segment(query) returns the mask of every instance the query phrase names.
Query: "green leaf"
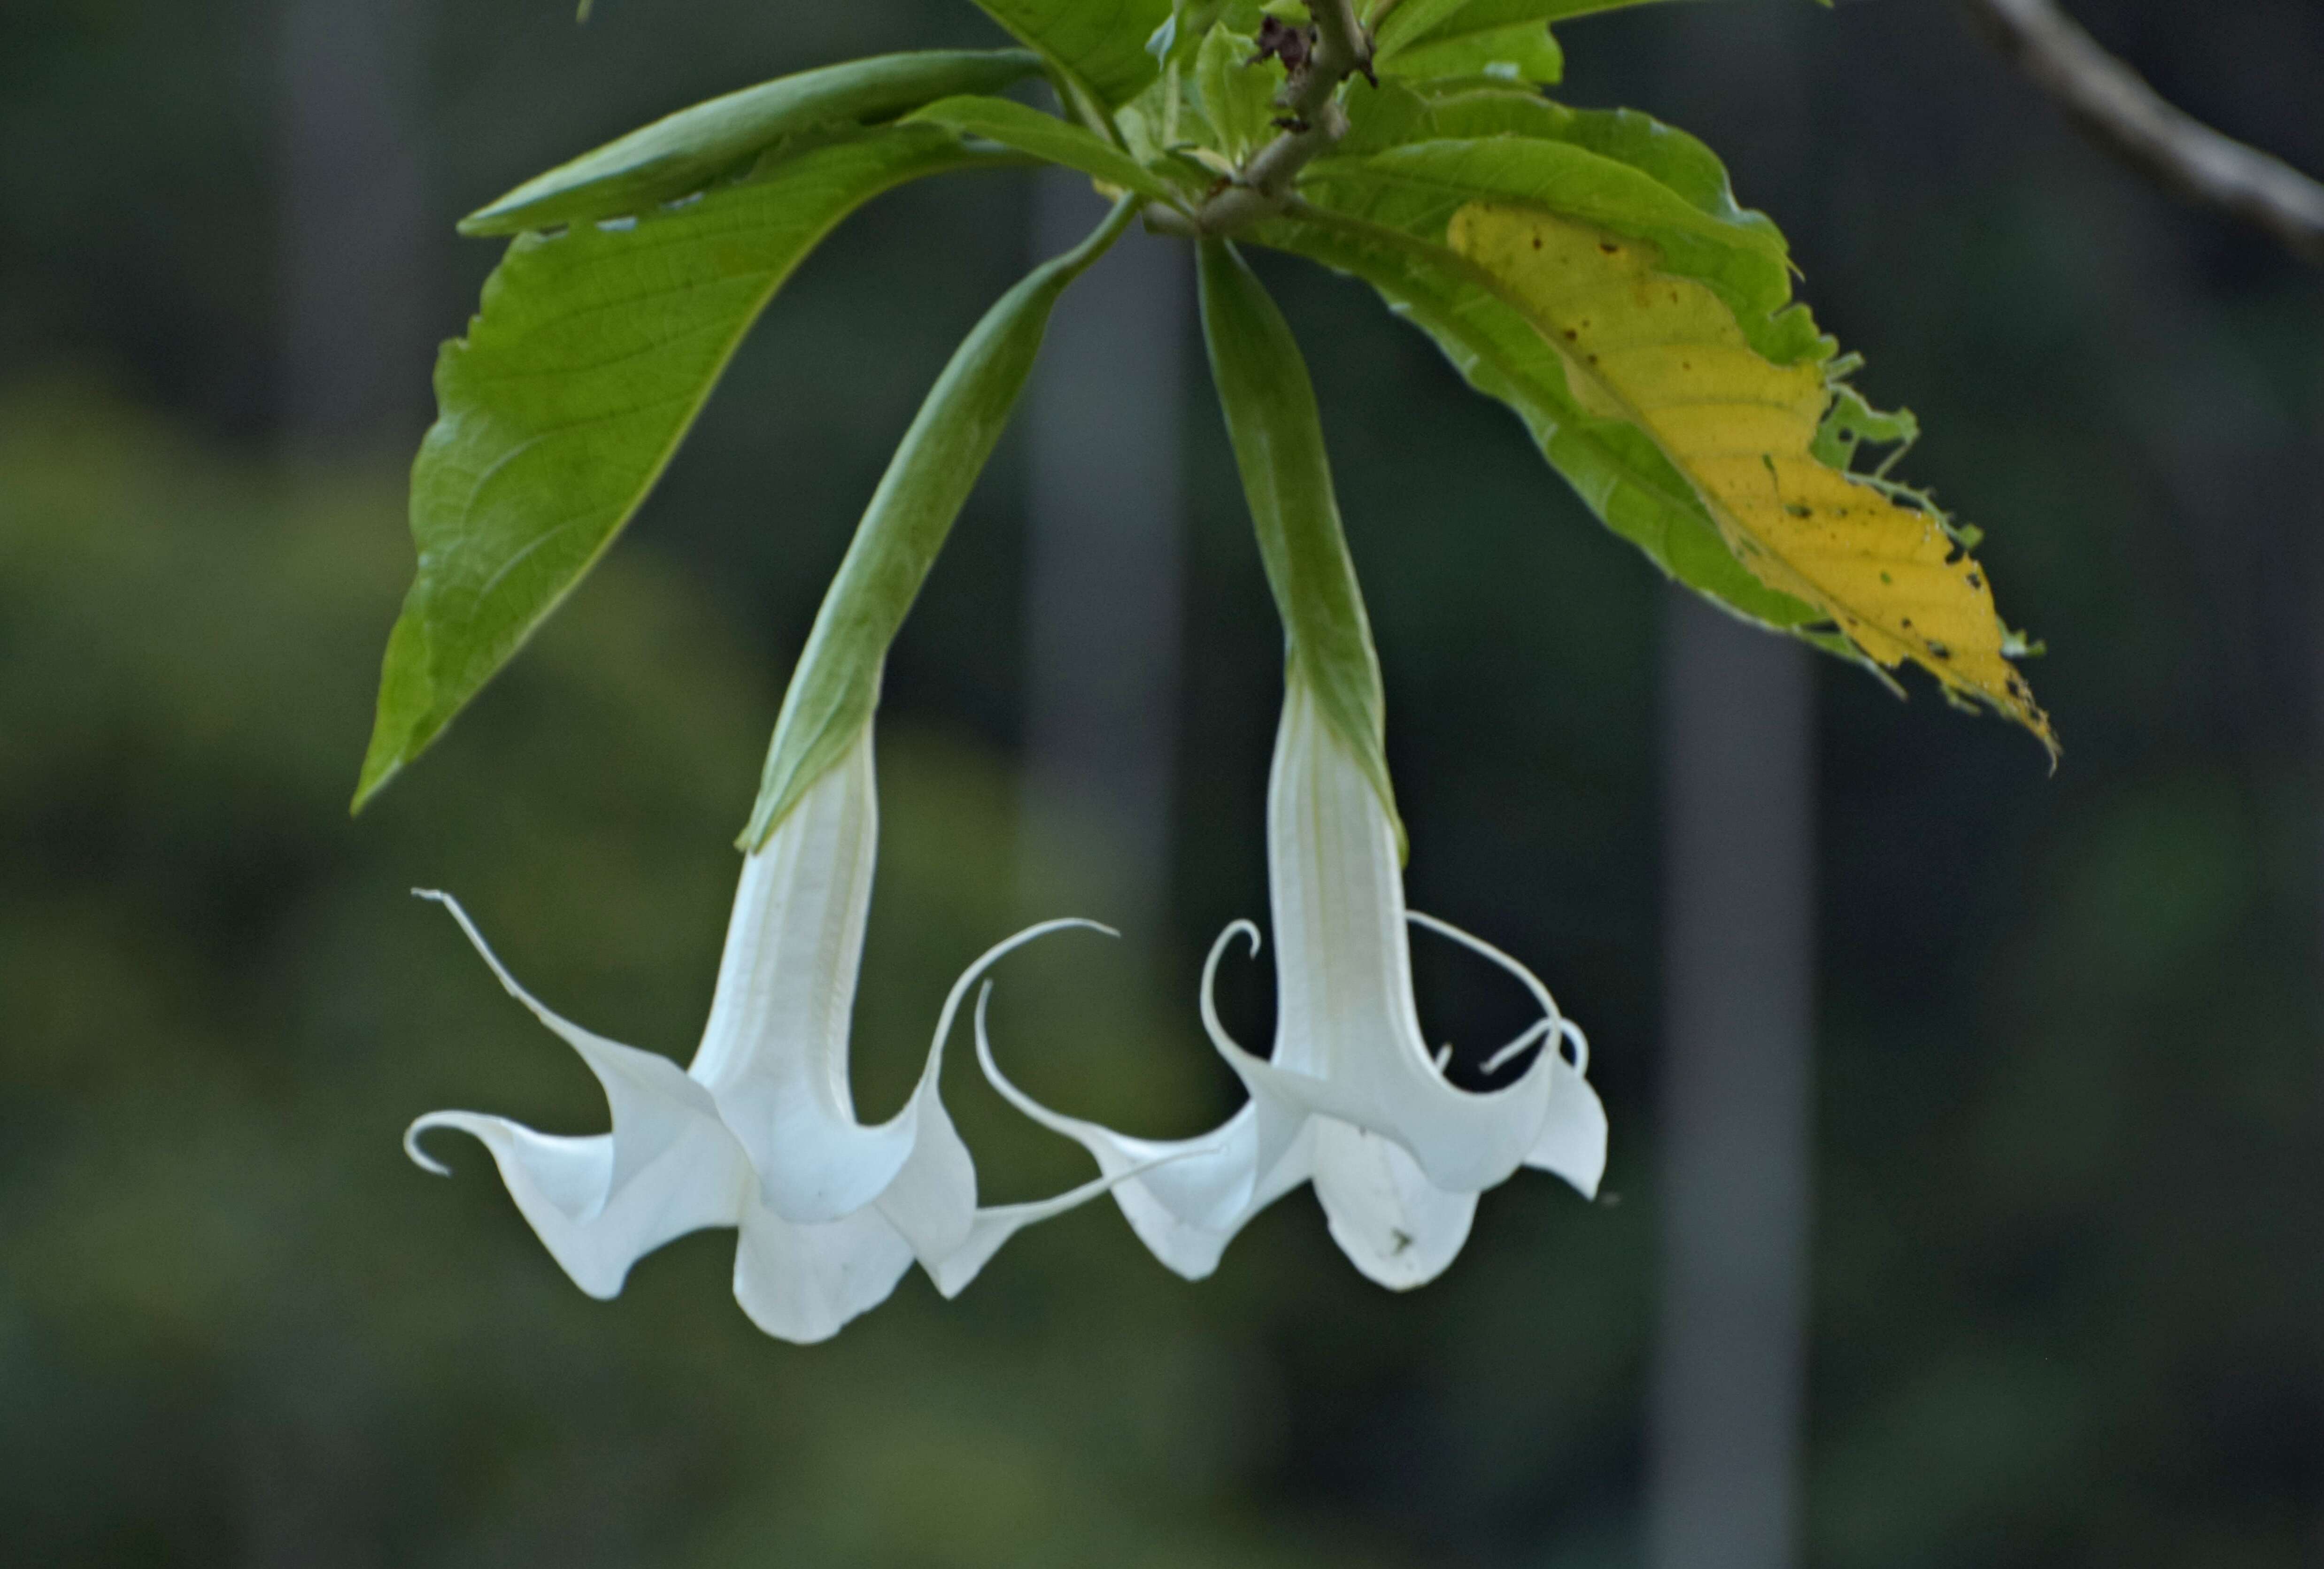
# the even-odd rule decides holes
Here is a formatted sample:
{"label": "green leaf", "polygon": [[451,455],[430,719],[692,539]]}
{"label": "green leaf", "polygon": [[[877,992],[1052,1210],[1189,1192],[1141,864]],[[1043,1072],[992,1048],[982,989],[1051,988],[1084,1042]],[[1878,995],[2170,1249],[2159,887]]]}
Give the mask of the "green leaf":
{"label": "green leaf", "polygon": [[1035,50],[1072,84],[1086,88],[1099,104],[1109,108],[1131,97],[1157,73],[1158,65],[1146,46],[1158,27],[1172,15],[1171,0],[977,0],[978,5],[1014,36]]}
{"label": "green leaf", "polygon": [[678,211],[658,212],[623,228],[576,227],[556,238],[530,234],[515,241],[488,282],[467,337],[444,345],[436,371],[438,417],[422,443],[412,472],[410,517],[420,567],[386,648],[375,726],[355,797],[357,810],[428,745],[589,571],[655,482],[746,330],[792,270],[837,222],[870,197],[915,177],[1015,160],[972,150],[936,126],[884,128],[798,156],[754,181],[719,188]]}
{"label": "green leaf", "polygon": [[1185,64],[1213,27],[1223,24],[1231,30],[1250,35],[1256,32],[1265,13],[1261,0],[1173,0],[1172,13],[1147,41],[1147,50],[1160,65]]}
{"label": "green leaf", "polygon": [[1086,129],[1036,109],[1004,99],[967,96],[944,98],[908,115],[906,123],[939,124],[962,134],[985,138],[1041,160],[1079,170],[1105,184],[1173,206],[1182,206],[1181,193],[1165,179]]}
{"label": "green leaf", "polygon": [[1351,132],[1334,151],[1335,157],[1368,156],[1404,143],[1511,137],[1566,142],[1633,167],[1722,223],[1778,234],[1766,216],[1743,207],[1735,199],[1726,169],[1707,146],[1683,131],[1633,110],[1575,110],[1529,90],[1467,80],[1452,82],[1384,82],[1378,89],[1357,89],[1349,99]]}
{"label": "green leaf", "polygon": [[1173,0],[1172,13],[1148,40],[1147,50],[1162,66],[1186,63],[1214,26],[1223,25],[1230,31],[1247,35],[1255,34],[1265,14],[1261,0]]}
{"label": "green leaf", "polygon": [[1375,65],[1387,65],[1406,49],[1427,40],[1440,29],[1457,30],[1459,15],[1470,6],[1473,0],[1404,0],[1374,32]]}
{"label": "green leaf", "polygon": [[1276,98],[1286,80],[1282,64],[1271,57],[1258,60],[1254,37],[1220,25],[1204,38],[1196,60],[1195,82],[1204,118],[1214,140],[1214,150],[1231,165],[1239,166],[1275,134]]}
{"label": "green leaf", "polygon": [[1487,77],[1516,82],[1554,83],[1563,77],[1563,52],[1545,24],[1537,22],[1520,22],[1510,25],[1451,32],[1423,40],[1382,60],[1378,67],[1382,75],[1410,77]]}
{"label": "green leaf", "polygon": [[1855,657],[1847,641],[1822,629],[1823,613],[1804,601],[1765,586],[1735,558],[1694,491],[1648,438],[1622,421],[1592,417],[1569,388],[1563,361],[1520,311],[1500,297],[1492,280],[1443,247],[1339,215],[1317,212],[1310,222],[1280,222],[1260,232],[1262,240],[1371,283],[1394,312],[1428,334],[1471,385],[1517,413],[1545,458],[1609,529],[1637,546],[1665,573],[1743,619],[1803,638],[1834,654]]}
{"label": "green leaf", "polygon": [[1382,52],[1434,42],[1455,33],[1476,33],[1524,23],[1543,26],[1570,18],[1646,4],[1652,0],[1405,0],[1380,30]]}
{"label": "green leaf", "polygon": [[462,221],[460,232],[473,235],[509,234],[565,224],[646,214],[657,204],[692,196],[788,138],[825,126],[881,121],[949,95],[993,92],[1041,69],[1040,59],[1028,50],[909,52],[872,58],[792,75],[681,110],[528,181]]}
{"label": "green leaf", "polygon": [[823,601],[781,706],[752,817],[738,844],[747,850],[760,847],[816,779],[847,755],[876,709],[886,654],[972,488],[1002,433],[1034,364],[1053,307],[1066,288],[1111,245],[1134,217],[1139,204],[1126,197],[1080,246],[1038,267],[991,307],[953,354],[890,460]]}
{"label": "green leaf", "polygon": [[[1472,200],[1517,203],[1653,243],[1671,271],[1705,284],[1728,303],[1759,351],[1781,363],[1829,356],[1834,345],[1818,334],[1807,311],[1791,306],[1787,246],[1780,233],[1760,215],[1737,209],[1732,217],[1705,207],[1636,165],[1572,141],[1500,135],[1467,140],[1419,141],[1388,148],[1363,158],[1321,160],[1308,170],[1300,190],[1313,201],[1431,242],[1440,242],[1453,214]],[[1580,128],[1602,132],[1602,123]]]}
{"label": "green leaf", "polygon": [[1199,273],[1203,321],[1213,372],[1268,576],[1286,631],[1286,679],[1304,679],[1314,692],[1322,715],[1351,749],[1377,790],[1403,848],[1404,836],[1384,756],[1384,702],[1379,664],[1354,569],[1344,541],[1313,388],[1289,326],[1240,255],[1226,242],[1204,241],[1200,247]]}

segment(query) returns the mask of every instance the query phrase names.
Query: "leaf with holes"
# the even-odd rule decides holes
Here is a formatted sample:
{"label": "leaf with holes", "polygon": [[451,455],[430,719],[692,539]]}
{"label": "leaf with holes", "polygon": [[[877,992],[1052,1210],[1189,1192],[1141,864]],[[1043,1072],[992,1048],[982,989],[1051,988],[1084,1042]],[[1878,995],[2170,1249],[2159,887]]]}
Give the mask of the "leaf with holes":
{"label": "leaf with holes", "polygon": [[1260,231],[1264,241],[1371,283],[1394,312],[1427,334],[1473,387],[1517,413],[1545,457],[1609,529],[1640,549],[1661,571],[1727,610],[1768,629],[1796,636],[1840,656],[1860,658],[1812,605],[1766,587],[1736,559],[1686,480],[1641,432],[1618,420],[1593,417],[1574,398],[1559,355],[1487,276],[1446,249],[1376,225],[1314,209],[1305,221],[1277,222]]}
{"label": "leaf with holes", "polygon": [[1830,465],[1815,450],[1834,391],[1823,364],[1777,364],[1756,351],[1727,303],[1704,284],[1664,271],[1653,246],[1535,209],[1482,203],[1461,208],[1447,229],[1450,248],[1490,276],[1561,355],[1575,400],[1600,417],[1619,419],[1644,433],[1691,484],[1734,553],[1766,586],[1818,607],[1860,651],[1885,668],[1911,660],[1931,672],[1950,693],[1980,699],[2024,725],[2055,751],[2051,727],[2008,656],[2024,646],[1998,619],[1984,573],[1933,513],[1888,488]]}

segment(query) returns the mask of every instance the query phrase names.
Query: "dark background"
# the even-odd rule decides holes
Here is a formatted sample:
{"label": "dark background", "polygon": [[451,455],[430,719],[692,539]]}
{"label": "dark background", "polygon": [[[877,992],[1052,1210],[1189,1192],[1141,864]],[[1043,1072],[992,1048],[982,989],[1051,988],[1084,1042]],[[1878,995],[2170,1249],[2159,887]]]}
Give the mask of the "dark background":
{"label": "dark background", "polygon": [[[601,1306],[559,1276],[474,1151],[440,1183],[406,1164],[396,1135],[421,1110],[474,1105],[561,1130],[603,1125],[587,1077],[508,1001],[413,884],[452,887],[551,1005],[613,1036],[683,1054],[707,1002],[740,822],[788,667],[861,503],[949,346],[1028,262],[1029,181],[997,175],[908,188],[852,220],[779,297],[666,482],[609,562],[441,746],[358,822],[345,817],[383,635],[410,569],[400,472],[427,420],[429,343],[458,329],[497,248],[451,237],[453,218],[540,169],[693,98],[852,53],[998,37],[967,4],[602,0],[586,27],[558,0],[386,6],[392,34],[321,53],[401,115],[401,160],[295,225],[300,124],[281,16],[266,5],[35,0],[0,8],[0,1553],[25,1564],[1633,1564],[1640,1554],[1642,1403],[1651,1351],[1657,969],[1657,580],[1546,473],[1519,429],[1347,280],[1266,262],[1310,356],[1385,662],[1414,897],[1534,961],[1591,1032],[1616,1140],[1604,1205],[1533,1175],[1488,1197],[1464,1258],[1425,1292],[1388,1296],[1344,1266],[1304,1194],[1261,1217],[1201,1287],[1157,1268],[1106,1205],[1026,1234],[954,1305],[921,1281],[819,1349],[760,1337],[729,1298],[730,1239],[685,1238]],[[1937,0],[1744,4],[1613,14],[1564,27],[1571,102],[1642,106],[1705,136],[1791,237],[1817,313],[1929,433],[1907,469],[1978,525],[2005,616],[2048,640],[2031,674],[2067,745],[2054,777],[2024,736],[1831,665],[1820,672],[1821,991],[1806,1541],[1815,1565],[2285,1565],[2324,1560],[2324,1057],[2318,1045],[2324,280],[2230,223],[2174,205],[2085,146]],[[1264,903],[1260,810],[1279,644],[1201,373],[1187,408],[1190,581],[1167,992],[1129,1009],[1129,961],[1090,948],[1011,962],[995,1019],[1038,1091],[1148,1133],[1194,1132],[1233,1101],[1187,1006],[1200,945]],[[857,1038],[866,1110],[898,1103],[954,971],[1015,922],[1023,459],[1004,445],[893,656],[881,739],[886,832]],[[2309,0],[2077,0],[2076,14],[2190,111],[2324,171],[2324,13]],[[315,259],[327,229],[392,281],[337,394],[314,369]],[[953,1099],[996,1194],[1044,1192],[1083,1169],[955,1073]],[[1421,950],[1431,1035],[1498,1041],[1520,1006],[1478,970]],[[1264,981],[1229,996],[1247,1038],[1264,1035]]]}

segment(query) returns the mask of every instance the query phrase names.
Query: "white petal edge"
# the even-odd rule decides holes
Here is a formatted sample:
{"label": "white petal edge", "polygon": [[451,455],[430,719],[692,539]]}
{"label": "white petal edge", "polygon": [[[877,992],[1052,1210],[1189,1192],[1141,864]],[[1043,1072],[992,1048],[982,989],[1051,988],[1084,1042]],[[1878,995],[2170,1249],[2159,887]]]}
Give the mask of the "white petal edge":
{"label": "white petal edge", "polygon": [[1389,1289],[1407,1290],[1432,1281],[1452,1263],[1469,1236],[1480,1194],[1446,1192],[1431,1184],[1409,1153],[1389,1140],[1340,1122],[1320,1119],[1314,1125],[1314,1186],[1336,1243],[1362,1274]]}
{"label": "white petal edge", "polygon": [[708,1093],[666,1058],[604,1039],[553,1014],[521,987],[497,960],[457,902],[438,891],[414,890],[447,908],[508,992],[576,1050],[600,1084],[607,1099],[613,1133],[576,1137],[543,1134],[508,1119],[465,1111],[437,1112],[417,1118],[404,1134],[405,1152],[424,1169],[448,1175],[418,1143],[423,1133],[443,1126],[466,1133],[486,1145],[514,1202],[556,1261],[586,1293],[602,1298],[616,1295],[636,1259],[687,1231],[738,1223],[752,1183],[746,1158],[722,1122]]}
{"label": "white petal edge", "polygon": [[1308,1142],[1296,1135],[1260,1178],[1255,1108],[1248,1105],[1211,1133],[1183,1140],[1159,1141],[1133,1137],[1051,1109],[1012,1083],[997,1064],[981,1007],[976,1035],[980,1064],[993,1087],[1029,1119],[1081,1144],[1097,1161],[1102,1176],[1074,1192],[1093,1197],[1107,1184],[1137,1235],[1166,1267],[1187,1280],[1202,1280],[1214,1272],[1228,1243],[1255,1215],[1308,1177]]}
{"label": "white petal edge", "polygon": [[[1189,1158],[1196,1151],[1163,1145],[1150,1156],[1103,1169],[1098,1177],[1050,1198],[976,1209],[969,1236],[954,1252],[927,1270],[931,1279],[947,1299],[957,1295],[1010,1238],[1025,1226],[1060,1216],[1109,1192],[1120,1192],[1123,1185]],[[1021,1108],[1036,1105],[997,1076],[991,1051],[988,1018],[992,983],[987,979],[980,991],[973,1022],[980,1062],[1002,1093]],[[1086,921],[1084,924],[1115,936],[1111,930]]]}
{"label": "white petal edge", "polygon": [[1434,1185],[1447,1191],[1477,1192],[1499,1184],[1521,1166],[1538,1139],[1553,1088],[1549,1051],[1515,1084],[1480,1094],[1452,1087],[1425,1051],[1369,1054],[1328,1078],[1297,1071],[1256,1056],[1235,1041],[1218,1017],[1213,996],[1216,962],[1231,937],[1247,932],[1256,950],[1257,929],[1245,921],[1232,923],[1214,944],[1204,972],[1200,1010],[1214,1047],[1244,1082],[1253,1098],[1259,1123],[1259,1162],[1264,1166],[1286,1148],[1306,1115],[1324,1115],[1388,1138],[1408,1150]]}
{"label": "white petal edge", "polygon": [[813,1344],[830,1338],[853,1318],[886,1300],[913,1262],[913,1248],[879,1210],[868,1207],[834,1222],[806,1225],[792,1225],[766,1206],[752,1203],[742,1216],[733,1280],[735,1298],[754,1324],[766,1334],[794,1343]]}
{"label": "white petal edge", "polygon": [[1543,1011],[1543,1018],[1486,1060],[1481,1070],[1493,1073],[1545,1033],[1554,1036],[1543,1048],[1554,1083],[1545,1124],[1524,1164],[1561,1177],[1586,1197],[1595,1198],[1601,1181],[1608,1152],[1609,1124],[1602,1104],[1586,1078],[1591,1054],[1582,1027],[1561,1013],[1547,988],[1529,968],[1499,948],[1439,918],[1407,911],[1407,920],[1467,947],[1504,968],[1524,983]]}
{"label": "white petal edge", "polygon": [[[940,1080],[945,1048],[969,989],[1002,957],[1042,937],[1067,929],[1086,929],[1114,936],[1112,930],[1095,921],[1067,917],[1034,923],[991,946],[969,965],[954,981],[941,1009],[923,1070],[910,1103],[895,1121],[911,1117],[916,1132],[910,1155],[876,1202],[881,1212],[908,1242],[915,1255],[932,1276],[968,1243],[979,1216],[973,1162],[940,1099]],[[976,1271],[970,1268],[961,1283]]]}

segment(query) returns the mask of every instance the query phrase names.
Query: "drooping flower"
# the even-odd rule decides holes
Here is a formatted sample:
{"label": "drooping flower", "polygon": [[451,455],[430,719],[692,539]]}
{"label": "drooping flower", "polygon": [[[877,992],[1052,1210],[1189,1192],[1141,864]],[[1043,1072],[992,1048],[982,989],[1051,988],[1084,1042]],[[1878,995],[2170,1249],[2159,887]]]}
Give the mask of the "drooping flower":
{"label": "drooping flower", "polygon": [[[1219,1021],[1212,994],[1217,964],[1231,940],[1258,931],[1239,922],[1220,936],[1204,969],[1201,1014],[1213,1042],[1250,1090],[1250,1103],[1211,1134],[1187,1141],[1139,1140],[1043,1107],[1001,1076],[979,1010],[979,1053],[987,1073],[1019,1108],[1091,1151],[1137,1233],[1168,1267],[1194,1279],[1212,1271],[1227,1243],[1255,1213],[1305,1180],[1313,1182],[1340,1246],[1366,1275],[1395,1289],[1416,1286],[1442,1272],[1467,1238],[1478,1195],[1528,1164],[1552,1171],[1593,1196],[1605,1161],[1606,1116],[1586,1079],[1587,1041],[1531,973],[1495,948],[1404,906],[1401,839],[1384,756],[1384,705],[1377,655],[1339,518],[1313,390],[1286,323],[1231,244],[1206,240],[1199,250],[1204,338],[1267,573],[1286,631],[1286,695],[1268,788],[1269,887],[1277,943],[1277,1021],[1273,1055],[1262,1059],[1235,1043]],[[1422,1036],[1412,989],[1406,927],[1413,922],[1454,938],[1520,977],[1543,1011],[1539,1022],[1488,1060],[1491,1071],[1537,1047],[1514,1083],[1480,1094],[1453,1086]]]}
{"label": "drooping flower", "polygon": [[423,1168],[446,1172],[418,1143],[422,1133],[444,1126],[474,1134],[490,1151],[518,1207],[576,1286],[600,1298],[616,1296],[635,1260],[677,1236],[712,1225],[739,1228],[733,1289],[743,1308],[766,1333],[798,1342],[819,1341],[887,1297],[916,1257],[947,1297],[959,1291],[1014,1230],[1095,1196],[1097,1184],[1039,1203],[979,1208],[973,1161],[938,1096],[943,1047],[970,985],[1010,949],[1070,922],[1049,922],[1021,931],[979,957],[951,989],[914,1095],[891,1119],[869,1126],[855,1120],[848,1076],[849,1028],[872,886],[878,824],[869,726],[849,757],[810,788],[762,849],[745,858],[707,1024],[691,1066],[603,1038],[554,1014],[512,979],[455,901],[437,893],[508,991],[577,1051],[606,1092],[612,1131],[581,1137],[543,1134],[508,1119],[463,1110],[429,1113],[410,1124],[405,1148]]}
{"label": "drooping flower", "polygon": [[[1043,1107],[1000,1073],[979,1008],[979,1056],[999,1089],[1029,1116],[1084,1144],[1117,1184],[1115,1197],[1138,1234],[1166,1265],[1192,1279],[1210,1274],[1231,1238],[1259,1211],[1304,1180],[1313,1182],[1336,1241],[1363,1273],[1390,1288],[1418,1286],[1443,1271],[1466,1240],[1479,1194],[1526,1165],[1550,1171],[1594,1197],[1606,1156],[1607,1119],[1586,1078],[1587,1040],[1532,974],[1501,951],[1440,921],[1406,910],[1393,830],[1372,782],[1318,714],[1304,683],[1293,680],[1287,693],[1268,796],[1271,904],[1277,947],[1277,1022],[1273,1056],[1262,1060],[1236,1044],[1220,1022],[1212,995],[1218,962],[1238,936],[1258,944],[1257,929],[1239,921],[1219,937],[1204,968],[1201,1014],[1213,1042],[1249,1088],[1250,1102],[1212,1133],[1179,1142],[1137,1139]],[[1421,1032],[1410,976],[1408,922],[1461,941],[1523,979],[1541,1010],[1539,1021],[1486,1060],[1489,1073],[1537,1045],[1536,1057],[1512,1084],[1480,1094],[1453,1086]]]}

